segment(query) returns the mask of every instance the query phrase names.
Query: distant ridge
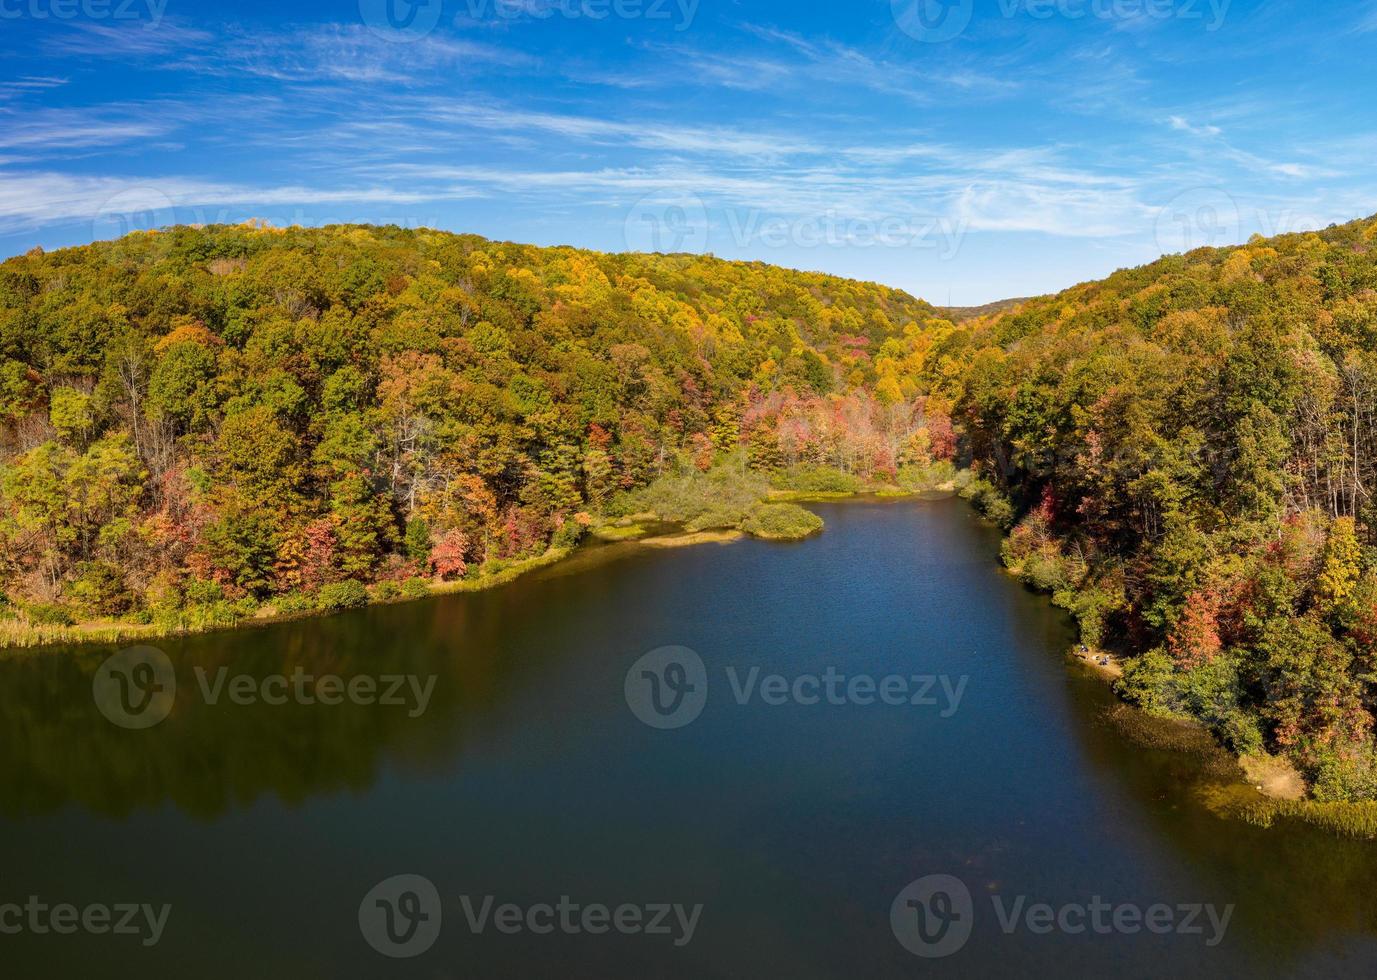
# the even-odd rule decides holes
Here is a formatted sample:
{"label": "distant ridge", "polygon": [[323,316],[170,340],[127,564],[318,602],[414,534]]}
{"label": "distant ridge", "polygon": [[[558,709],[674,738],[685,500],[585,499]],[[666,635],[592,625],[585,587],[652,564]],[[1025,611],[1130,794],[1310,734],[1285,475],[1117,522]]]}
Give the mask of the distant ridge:
{"label": "distant ridge", "polygon": [[954,307],[938,308],[940,312],[949,320],[954,323],[960,323],[1005,312],[1014,308],[1036,297],[1021,297],[995,301],[981,306],[965,307]]}

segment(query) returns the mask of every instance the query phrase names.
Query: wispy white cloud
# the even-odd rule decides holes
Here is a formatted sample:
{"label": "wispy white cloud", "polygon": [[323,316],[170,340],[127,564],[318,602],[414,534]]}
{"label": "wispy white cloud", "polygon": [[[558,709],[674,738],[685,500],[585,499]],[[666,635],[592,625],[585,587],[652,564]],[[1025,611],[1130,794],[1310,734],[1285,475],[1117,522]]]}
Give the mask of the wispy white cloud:
{"label": "wispy white cloud", "polygon": [[68,83],[69,79],[65,77],[49,76],[21,76],[14,79],[0,82],[0,98],[33,93],[40,93],[44,91],[60,87]]}
{"label": "wispy white cloud", "polygon": [[229,32],[212,50],[190,52],[169,66],[180,70],[220,76],[250,75],[278,82],[299,83],[339,82],[409,86],[434,83],[437,71],[482,67],[509,67],[535,64],[528,55],[483,43],[434,33],[402,45],[388,41],[360,24],[330,24],[298,28],[275,34]]}
{"label": "wispy white cloud", "polygon": [[798,65],[788,69],[790,74],[812,83],[847,84],[914,101],[927,102],[953,91],[960,91],[971,97],[1005,95],[1021,88],[1020,83],[1009,78],[1001,78],[963,63],[950,54],[939,64],[928,70],[920,70],[905,62],[879,59],[855,47],[830,40],[810,40],[794,32],[748,24],[743,29],[763,41],[783,46],[802,58],[808,67],[800,73]]}
{"label": "wispy white cloud", "polygon": [[205,46],[215,39],[215,35],[208,31],[180,25],[165,18],[156,22],[136,20],[107,22],[82,19],[52,22],[60,32],[49,35],[45,42],[46,50],[55,55],[88,58],[135,58],[153,56]]}
{"label": "wispy white cloud", "polygon": [[323,188],[300,185],[259,186],[173,177],[82,176],[51,172],[9,172],[0,172],[0,232],[6,233],[53,223],[87,222],[98,229],[120,215],[143,212],[164,221],[190,223],[216,219],[212,209],[225,206],[294,207],[337,203],[411,205],[441,199],[456,199],[474,195],[461,188],[417,190],[383,185]]}
{"label": "wispy white cloud", "polygon": [[1365,9],[1361,11],[1358,19],[1351,31],[1355,34],[1365,34],[1377,32],[1377,2],[1369,2]]}
{"label": "wispy white cloud", "polygon": [[124,118],[114,118],[99,112],[74,109],[19,113],[12,110],[8,112],[0,111],[0,118],[4,123],[0,128],[0,147],[15,149],[39,149],[46,151],[109,146],[133,140],[155,138],[166,134],[172,127],[166,122],[153,119],[135,120]]}
{"label": "wispy white cloud", "polygon": [[1223,129],[1213,125],[1193,125],[1180,115],[1173,115],[1168,118],[1168,123],[1173,130],[1203,137],[1220,137],[1223,133]]}
{"label": "wispy white cloud", "polygon": [[820,152],[818,144],[787,133],[748,132],[725,126],[668,125],[642,118],[622,121],[575,114],[523,110],[512,107],[472,105],[462,100],[430,100],[425,111],[426,123],[451,123],[484,130],[533,132],[603,145],[624,145],[671,152],[770,158]]}
{"label": "wispy white cloud", "polygon": [[[1223,56],[1210,51],[1208,85],[1163,85],[1202,49],[1115,30],[1004,30],[990,47],[840,40],[778,28],[730,23],[662,43],[632,31],[582,47],[567,40],[542,49],[540,25],[448,28],[405,44],[390,43],[358,23],[242,27],[165,21],[159,29],[97,23],[58,26],[32,47],[43,56],[16,66],[0,87],[0,230],[97,221],[108,212],[169,209],[181,221],[271,212],[281,221],[312,207],[362,219],[401,207],[411,214],[447,213],[457,228],[482,213],[498,228],[519,214],[534,215],[528,227],[616,225],[641,201],[700,200],[716,223],[733,213],[863,220],[937,218],[975,233],[1055,236],[1072,241],[1066,248],[1147,256],[1162,206],[1190,189],[1227,187],[1243,209],[1269,215],[1263,227],[1286,230],[1297,213],[1329,220],[1374,209],[1366,179],[1377,144],[1357,110],[1341,139],[1319,125],[1305,92],[1217,84]],[[1234,19],[1229,50],[1256,59],[1281,50],[1274,38],[1249,34],[1253,19]],[[92,81],[121,70],[141,97],[116,100]],[[1285,24],[1270,8],[1256,16]]]}

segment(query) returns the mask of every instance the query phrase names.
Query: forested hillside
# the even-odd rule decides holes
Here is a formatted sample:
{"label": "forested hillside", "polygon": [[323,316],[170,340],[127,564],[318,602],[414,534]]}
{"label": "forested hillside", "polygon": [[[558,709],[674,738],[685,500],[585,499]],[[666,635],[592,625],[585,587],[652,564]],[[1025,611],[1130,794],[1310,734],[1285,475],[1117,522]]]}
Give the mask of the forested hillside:
{"label": "forested hillside", "polygon": [[1377,220],[1171,258],[957,329],[941,342],[945,365],[962,365],[945,379],[928,367],[928,380],[959,404],[958,421],[986,479],[1013,497],[1012,506],[991,487],[980,492],[996,516],[1015,526],[1005,551],[1009,565],[1078,614],[1088,644],[1112,643],[1146,655],[1129,665],[1123,691],[1149,708],[1198,716],[1240,752],[1265,747],[1290,754],[1323,798],[1377,798],[1372,726],[1377,705],[1377,293]]}
{"label": "forested hillside", "polygon": [[[1377,799],[1377,501],[1377,220],[1176,257],[957,325],[904,292],[829,277],[694,256],[613,255],[496,243],[465,235],[357,226],[280,230],[254,226],[183,228],[48,254],[38,251],[0,264],[0,547],[6,615],[31,623],[110,618],[180,628],[234,621],[260,607],[327,608],[453,579],[482,577],[577,539],[650,483],[664,501],[713,492],[749,508],[768,477],[807,490],[900,484],[956,458],[977,473],[965,493],[1010,531],[1008,565],[1077,615],[1086,644],[1131,654],[1121,690],[1151,711],[1198,717],[1241,754],[1265,750],[1290,756],[1322,799]],[[781,515],[765,510],[753,522],[768,537]]]}
{"label": "forested hillside", "polygon": [[285,610],[361,602],[367,583],[383,598],[433,579],[475,577],[575,540],[615,496],[663,476],[752,463],[762,471],[802,462],[830,464],[865,477],[952,453],[955,443],[947,417],[936,410],[930,428],[908,359],[922,342],[934,309],[895,289],[694,256],[618,256],[506,244],[438,232],[349,226],[310,230],[236,226],[177,229],[48,254],[37,251],[0,264],[0,414],[6,446],[0,484],[0,557],[9,612],[31,623],[114,617],[181,628],[231,621],[270,599]]}

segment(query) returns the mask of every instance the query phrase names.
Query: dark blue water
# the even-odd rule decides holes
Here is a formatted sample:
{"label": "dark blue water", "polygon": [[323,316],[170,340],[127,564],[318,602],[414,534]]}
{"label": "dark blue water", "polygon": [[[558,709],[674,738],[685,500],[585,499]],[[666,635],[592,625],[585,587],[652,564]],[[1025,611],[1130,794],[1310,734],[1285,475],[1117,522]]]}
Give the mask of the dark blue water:
{"label": "dark blue water", "polygon": [[[39,934],[27,926],[0,939],[4,976],[539,977],[1281,976],[1371,974],[1377,965],[1377,863],[1372,848],[1294,829],[1264,831],[1215,817],[1197,796],[1231,774],[1220,758],[1141,748],[1108,718],[1115,702],[1104,685],[1065,658],[1072,636],[1062,615],[997,570],[998,536],[956,501],[820,505],[828,531],[801,545],[743,542],[668,550],[629,546],[590,554],[500,590],[159,644],[176,667],[178,694],[170,717],[143,732],[114,727],[92,704],[92,678],[113,648],[29,654],[0,664],[0,928],[6,902],[170,906],[161,935]],[[260,679],[278,673],[436,677],[427,706],[206,703],[194,677],[219,669]],[[662,731],[638,721],[624,695],[626,673],[644,653],[669,644],[696,650],[707,673],[707,703],[691,725]],[[487,899],[528,911],[546,904],[633,906],[646,921],[660,905],[698,911],[692,935],[554,928],[545,934],[474,928],[464,912]],[[941,678],[923,705],[737,702],[727,670],[742,676],[758,675]],[[899,943],[890,906],[904,887],[929,875],[953,876],[970,894],[966,941],[945,958],[918,957]],[[439,929],[424,953],[393,960],[368,943],[359,910],[370,890],[396,875],[417,875],[433,886],[440,915],[420,924],[392,897],[396,928]],[[1098,900],[1115,909],[1169,906],[1170,931],[1075,929],[1075,908]],[[1071,916],[1045,932],[1021,918],[1006,933],[998,910],[1046,904]],[[1200,911],[1192,934],[1181,907],[1233,907],[1221,936]]]}

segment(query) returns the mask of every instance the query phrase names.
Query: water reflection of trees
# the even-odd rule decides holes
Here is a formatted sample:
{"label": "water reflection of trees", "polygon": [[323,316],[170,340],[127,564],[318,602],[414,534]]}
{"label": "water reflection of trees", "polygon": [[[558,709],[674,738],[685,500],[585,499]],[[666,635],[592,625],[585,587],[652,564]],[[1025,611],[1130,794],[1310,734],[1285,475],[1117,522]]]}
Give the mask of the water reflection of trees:
{"label": "water reflection of trees", "polygon": [[1237,905],[1230,931],[1247,942],[1239,944],[1262,953],[1261,967],[1274,967],[1322,944],[1323,940],[1349,934],[1377,934],[1377,905],[1372,902],[1373,883],[1377,881],[1377,849],[1371,843],[1340,839],[1312,827],[1280,822],[1267,830],[1211,812],[1204,797],[1212,788],[1235,783],[1242,777],[1232,759],[1209,739],[1191,750],[1152,748],[1127,734],[1120,710],[1098,681],[1074,680],[1076,710],[1081,716],[1086,757],[1102,774],[1103,779],[1126,786],[1135,811],[1155,831],[1151,846],[1167,846],[1202,884],[1206,894],[1180,898],[1184,901],[1214,901]]}
{"label": "water reflection of trees", "polygon": [[[0,661],[0,811],[7,816],[41,815],[72,804],[109,817],[169,804],[206,819],[270,795],[292,805],[316,795],[368,789],[385,764],[414,770],[439,768],[459,753],[465,730],[480,721],[506,682],[499,633],[507,601],[482,603],[445,601],[372,609],[357,614],[161,643],[177,667],[178,696],[170,717],[152,729],[134,732],[113,726],[97,709],[90,692],[97,667],[115,648],[92,648],[74,652],[40,652]],[[203,700],[193,667],[213,675],[222,667],[258,678],[300,670],[312,675],[407,674],[438,676],[426,713],[412,718],[408,707],[373,705],[234,704],[224,693],[214,706]]]}

